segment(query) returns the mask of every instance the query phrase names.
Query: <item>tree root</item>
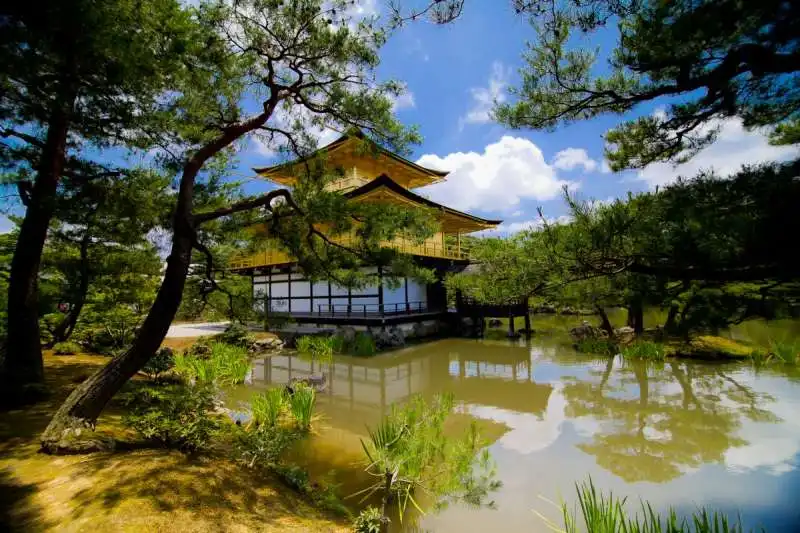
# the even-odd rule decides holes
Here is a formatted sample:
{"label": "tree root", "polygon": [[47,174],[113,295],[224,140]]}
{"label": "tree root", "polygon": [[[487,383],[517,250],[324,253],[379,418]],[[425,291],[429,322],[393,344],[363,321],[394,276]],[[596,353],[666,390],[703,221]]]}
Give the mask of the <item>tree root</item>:
{"label": "tree root", "polygon": [[52,455],[66,455],[113,451],[116,446],[114,439],[94,433],[94,423],[82,419],[71,417],[54,427],[52,423],[42,437],[40,452]]}

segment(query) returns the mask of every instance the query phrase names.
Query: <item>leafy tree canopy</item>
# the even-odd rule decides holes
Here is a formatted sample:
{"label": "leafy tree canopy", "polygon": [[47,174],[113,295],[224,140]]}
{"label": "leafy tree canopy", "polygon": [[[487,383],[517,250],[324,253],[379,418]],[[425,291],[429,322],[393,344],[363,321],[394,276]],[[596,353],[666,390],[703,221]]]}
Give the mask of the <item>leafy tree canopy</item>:
{"label": "leafy tree canopy", "polygon": [[[723,0],[713,2],[622,0],[561,1],[533,0],[516,2],[519,10],[529,15],[538,37],[528,44],[520,87],[514,91],[519,100],[496,107],[497,120],[514,127],[548,129],[608,113],[623,114],[634,110],[639,104],[656,101],[667,104],[664,113],[627,120],[606,134],[606,155],[613,169],[640,168],[659,160],[684,161],[715,140],[718,130],[712,120],[739,116],[747,127],[783,125],[776,133],[776,139],[786,143],[791,137],[787,128],[795,128],[800,112],[800,5],[782,0],[763,1]],[[576,47],[575,33],[590,34],[616,25],[618,42],[607,58],[605,68],[600,68],[601,50]]]}

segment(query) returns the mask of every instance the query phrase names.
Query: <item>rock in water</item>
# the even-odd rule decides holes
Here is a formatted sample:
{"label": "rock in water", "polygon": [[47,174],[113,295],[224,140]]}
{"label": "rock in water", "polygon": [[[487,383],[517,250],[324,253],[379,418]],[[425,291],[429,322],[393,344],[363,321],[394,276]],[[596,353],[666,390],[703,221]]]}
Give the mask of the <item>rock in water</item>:
{"label": "rock in water", "polygon": [[302,378],[292,378],[286,388],[289,393],[293,395],[295,386],[302,383],[312,388],[317,392],[322,392],[327,386],[327,375],[324,371],[321,375],[312,375]]}
{"label": "rock in water", "polygon": [[624,326],[614,330],[615,336],[620,344],[627,344],[633,341],[635,337],[635,332],[634,328],[628,326]]}
{"label": "rock in water", "polygon": [[583,321],[582,325],[570,329],[569,334],[577,342],[584,340],[590,339],[603,338],[607,336],[606,332],[593,326],[587,321]]}

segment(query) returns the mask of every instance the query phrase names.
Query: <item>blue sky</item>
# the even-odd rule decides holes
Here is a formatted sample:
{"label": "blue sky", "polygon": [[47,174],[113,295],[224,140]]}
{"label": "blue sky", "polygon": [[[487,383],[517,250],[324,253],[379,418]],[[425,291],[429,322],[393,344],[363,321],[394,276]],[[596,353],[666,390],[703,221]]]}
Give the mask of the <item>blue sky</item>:
{"label": "blue sky", "polygon": [[[560,195],[564,183],[577,190],[585,198],[605,200],[626,195],[628,191],[642,191],[671,181],[678,175],[692,175],[701,169],[714,168],[723,173],[733,172],[744,163],[786,158],[797,152],[794,148],[768,146],[762,132],[746,132],[736,119],[719,124],[723,128],[718,142],[686,164],[676,168],[668,164],[657,164],[638,172],[610,173],[603,160],[603,133],[628,117],[608,116],[547,132],[509,130],[492,122],[489,111],[494,100],[509,100],[507,89],[517,83],[525,42],[535,35],[527,20],[514,13],[509,0],[468,0],[462,16],[456,22],[442,27],[425,21],[407,24],[393,36],[383,51],[379,76],[404,81],[409,93],[398,102],[397,116],[408,125],[417,125],[425,141],[414,149],[412,159],[424,165],[452,171],[446,183],[417,190],[423,194],[448,205],[486,217],[503,219],[502,234],[528,227],[537,219],[536,207],[542,206],[547,217],[557,218],[567,213]],[[242,174],[250,167],[270,163],[270,159],[255,148],[242,154]],[[587,44],[601,48],[601,54],[614,48],[615,34],[593,35]],[[366,13],[384,10],[383,0],[361,0],[361,9]],[[637,114],[657,112],[660,102],[637,108]],[[267,185],[247,185],[250,190],[266,190]]]}
{"label": "blue sky", "polygon": [[[642,191],[671,181],[678,175],[690,176],[702,169],[714,168],[727,175],[745,163],[787,158],[797,153],[794,147],[769,147],[762,132],[746,132],[736,119],[717,124],[723,128],[718,142],[684,165],[657,164],[638,172],[610,173],[603,161],[603,133],[627,117],[607,116],[548,132],[512,131],[493,123],[489,113],[494,100],[508,100],[508,88],[516,84],[525,41],[533,37],[533,30],[525,19],[514,13],[509,0],[468,0],[461,19],[442,27],[425,21],[407,24],[394,35],[383,50],[379,78],[404,81],[409,92],[397,101],[397,115],[405,124],[418,126],[425,141],[414,149],[412,160],[451,172],[447,182],[417,191],[447,205],[489,218],[503,218],[502,234],[529,227],[537,219],[536,208],[541,206],[548,217],[557,218],[567,213],[560,196],[562,186],[567,184],[585,198],[601,200],[624,196],[630,191]],[[233,174],[238,179],[252,176],[251,167],[270,164],[275,159],[264,146],[252,141],[239,155],[240,164]],[[382,13],[385,0],[361,0],[357,10],[364,14]],[[608,52],[614,46],[614,34],[594,35],[588,43]],[[248,180],[246,190],[253,194],[272,188],[266,181]],[[659,102],[636,109],[637,114],[657,112]],[[321,135],[322,144],[336,138],[336,133],[330,132]],[[0,217],[0,231],[7,230],[9,223]]]}

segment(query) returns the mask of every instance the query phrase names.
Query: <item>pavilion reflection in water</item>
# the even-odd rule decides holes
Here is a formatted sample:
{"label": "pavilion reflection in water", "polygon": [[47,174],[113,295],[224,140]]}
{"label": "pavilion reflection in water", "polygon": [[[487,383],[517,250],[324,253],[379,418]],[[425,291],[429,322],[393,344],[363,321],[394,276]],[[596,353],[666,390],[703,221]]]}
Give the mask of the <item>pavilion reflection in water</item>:
{"label": "pavilion reflection in water", "polygon": [[413,347],[377,357],[363,358],[339,356],[331,363],[321,363],[289,355],[273,356],[256,362],[253,371],[253,383],[254,387],[284,385],[294,378],[302,378],[324,372],[327,376],[327,387],[318,396],[318,402],[330,424],[341,427],[349,427],[355,423],[360,431],[366,423],[371,423],[390,411],[392,405],[406,401],[413,395],[418,394],[428,397],[437,392],[452,392],[458,402],[540,415],[545,411],[552,389],[552,385],[535,383],[532,378],[532,364],[529,350],[525,347],[501,345],[492,350],[486,350],[484,345],[481,350],[441,350],[432,350],[428,347]]}

